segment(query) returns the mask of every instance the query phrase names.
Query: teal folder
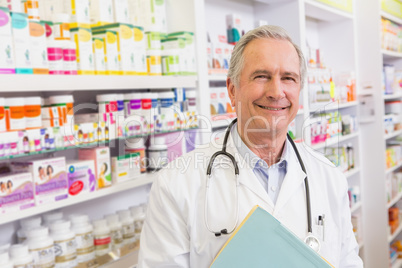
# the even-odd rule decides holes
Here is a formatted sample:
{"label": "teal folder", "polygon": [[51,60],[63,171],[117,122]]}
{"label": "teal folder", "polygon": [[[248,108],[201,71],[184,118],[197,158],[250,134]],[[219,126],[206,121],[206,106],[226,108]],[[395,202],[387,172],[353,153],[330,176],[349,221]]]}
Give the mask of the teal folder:
{"label": "teal folder", "polygon": [[211,265],[210,268],[238,268],[251,267],[255,268],[264,267],[281,268],[296,267],[311,268],[315,267],[320,268],[332,268],[334,267],[325,260],[270,214],[266,211],[259,207],[255,206],[241,224],[222,248]]}

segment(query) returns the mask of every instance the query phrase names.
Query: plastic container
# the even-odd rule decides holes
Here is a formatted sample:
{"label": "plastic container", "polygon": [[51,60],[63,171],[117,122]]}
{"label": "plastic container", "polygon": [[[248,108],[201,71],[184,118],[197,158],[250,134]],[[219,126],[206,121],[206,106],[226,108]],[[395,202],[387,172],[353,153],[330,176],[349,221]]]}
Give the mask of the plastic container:
{"label": "plastic container", "polygon": [[0,268],[13,268],[14,266],[13,262],[10,260],[9,256],[8,251],[2,251],[4,252],[0,252]]}
{"label": "plastic container", "polygon": [[64,41],[60,40],[55,40],[49,39],[51,40],[47,40],[47,47],[48,45],[47,52],[48,56],[49,72],[50,75],[62,75],[64,74],[64,70],[63,51]]}
{"label": "plastic container", "polygon": [[143,138],[139,138],[137,139],[126,139],[125,146],[126,144],[125,152],[128,153],[140,153],[140,169],[141,173],[145,173],[146,172],[145,153],[145,147],[144,140]]}
{"label": "plastic container", "polygon": [[135,232],[138,237],[141,233],[145,218],[145,212],[144,207],[140,205],[141,206],[133,206],[129,208],[132,216],[134,220],[135,228]]}
{"label": "plastic container", "polygon": [[117,115],[120,116],[124,116],[124,95],[122,94],[116,94],[115,97],[116,95],[117,111]]}
{"label": "plastic container", "polygon": [[105,113],[116,112],[117,110],[116,94],[104,94],[100,95],[95,96],[99,106],[98,108],[99,112],[100,113]]}
{"label": "plastic container", "polygon": [[20,244],[16,244],[12,246],[11,245],[9,252],[10,252],[10,256],[13,262],[15,267],[22,268],[34,267],[33,266],[33,258],[31,254],[29,252],[28,247],[29,246]]}
{"label": "plastic container", "polygon": [[144,93],[142,94],[141,105],[141,116],[142,116],[144,120],[142,132],[145,133],[150,133],[151,116],[152,100],[153,95],[149,93]]}
{"label": "plastic container", "polygon": [[59,106],[62,110],[63,117],[64,119],[64,123],[66,123],[70,125],[74,124],[74,119],[73,121],[74,115],[73,107],[74,105],[74,99],[72,95],[61,95],[59,96],[52,96],[49,98],[49,102],[51,106],[59,108]]}
{"label": "plastic container", "polygon": [[95,255],[97,256],[101,256],[111,251],[111,238],[110,229],[105,219],[103,219],[99,220],[93,221],[94,230],[93,231],[94,239],[95,251]]}
{"label": "plastic container", "polygon": [[121,210],[117,211],[118,215],[119,215],[120,221],[123,227],[123,243],[124,245],[128,244],[133,243],[136,241],[135,232],[135,227],[133,218],[131,216],[131,212],[128,210]]}
{"label": "plastic container", "polygon": [[105,218],[111,231],[112,249],[115,250],[119,248],[123,245],[123,232],[122,225],[119,220],[119,216],[116,214],[113,214],[105,216]]}
{"label": "plastic container", "polygon": [[162,131],[173,131],[175,128],[174,124],[175,122],[175,118],[174,99],[175,97],[174,92],[163,92],[158,94],[159,103],[160,111],[160,115],[162,122]]}
{"label": "plastic container", "polygon": [[48,227],[36,227],[38,228],[31,229],[28,233],[28,238],[25,244],[27,245],[31,254],[33,258],[34,267],[54,267],[55,263],[55,258],[53,240],[49,235]]}
{"label": "plastic container", "polygon": [[17,237],[18,243],[23,243],[27,238],[27,232],[31,229],[36,228],[41,226],[42,219],[38,216],[37,216],[35,217],[34,217],[23,219],[20,221],[21,229],[20,228],[17,232]]}
{"label": "plastic container", "polygon": [[159,170],[165,166],[168,162],[168,148],[166,144],[165,143],[165,138],[163,137],[154,137],[152,138],[151,139],[151,144],[148,148],[147,153],[148,151],[148,169],[151,171],[155,171]]}
{"label": "plastic container", "polygon": [[77,262],[80,263],[86,262],[95,259],[95,252],[93,234],[93,228],[89,221],[89,217],[86,215],[70,215],[70,219],[72,224],[71,229],[75,234],[76,247],[77,251]]}
{"label": "plastic container", "polygon": [[33,129],[42,127],[41,106],[41,98],[39,97],[28,97],[24,98],[25,121],[26,125],[26,129]]}
{"label": "plastic container", "polygon": [[5,100],[4,98],[0,98],[0,132],[2,132],[6,131],[6,125],[5,110],[4,108],[5,104]]}
{"label": "plastic container", "polygon": [[162,75],[162,55],[161,50],[147,50],[147,65],[148,75],[158,75],[156,76]]}
{"label": "plastic container", "polygon": [[47,227],[51,227],[49,226],[55,221],[64,219],[63,218],[63,213],[61,212],[54,212],[52,213],[44,214],[43,217],[44,222],[43,225]]}
{"label": "plastic container", "polygon": [[7,131],[19,130],[23,130],[26,128],[25,119],[24,98],[6,98],[5,101],[6,126]]}
{"label": "plastic container", "polygon": [[65,268],[74,267],[78,264],[77,261],[77,257],[75,237],[75,233],[70,229],[71,225],[71,221],[61,220],[57,220],[52,222],[50,228],[51,232],[51,236],[54,240],[55,254],[55,268]]}
{"label": "plastic container", "polygon": [[128,117],[134,115],[140,115],[141,113],[141,105],[142,93],[127,93],[129,94],[124,94],[124,104],[125,116]]}

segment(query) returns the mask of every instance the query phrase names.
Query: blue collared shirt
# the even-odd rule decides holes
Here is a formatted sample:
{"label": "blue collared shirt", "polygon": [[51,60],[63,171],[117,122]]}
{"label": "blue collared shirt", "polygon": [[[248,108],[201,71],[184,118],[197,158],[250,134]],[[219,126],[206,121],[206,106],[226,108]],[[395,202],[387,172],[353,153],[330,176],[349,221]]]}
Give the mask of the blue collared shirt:
{"label": "blue collared shirt", "polygon": [[289,147],[287,139],[279,162],[274,164],[270,166],[262,159],[253,152],[247,146],[242,140],[238,133],[237,124],[231,128],[231,134],[233,138],[234,143],[239,153],[245,161],[252,168],[254,173],[261,184],[266,191],[275,205],[277,200],[280,190],[282,184],[284,180],[287,170],[287,161],[289,153]]}

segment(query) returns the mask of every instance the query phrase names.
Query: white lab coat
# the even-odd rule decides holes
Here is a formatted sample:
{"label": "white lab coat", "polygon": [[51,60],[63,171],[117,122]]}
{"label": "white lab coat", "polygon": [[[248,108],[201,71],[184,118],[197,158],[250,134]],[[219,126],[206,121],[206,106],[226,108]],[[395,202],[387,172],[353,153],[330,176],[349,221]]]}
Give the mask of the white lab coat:
{"label": "white lab coat", "polygon": [[[174,161],[164,170],[160,172],[151,190],[146,218],[142,232],[138,267],[145,268],[168,267],[209,267],[216,255],[227,240],[229,235],[217,237],[207,229],[205,222],[206,186],[207,181],[206,170],[210,158],[216,151],[221,150],[221,145],[211,145],[207,148],[195,150],[181,158]],[[235,222],[240,223],[254,206],[258,205],[270,213],[303,240],[307,234],[307,216],[304,179],[305,177],[292,147],[288,162],[287,171],[275,206],[251,169],[238,153],[231,136],[228,141],[227,151],[236,157],[240,171],[238,193],[239,212],[236,220],[236,193],[234,168],[220,157],[216,159],[213,170],[213,176],[208,193],[208,224],[212,230],[231,229]],[[358,246],[352,228],[347,190],[348,186],[343,174],[323,156],[308,149],[303,144],[298,144],[298,148],[307,171],[310,190],[313,232],[321,241],[321,249],[320,254],[336,268],[364,267],[358,255]],[[319,215],[325,214],[325,225],[323,236],[317,224]],[[222,144],[223,137],[217,143]],[[188,168],[183,167],[188,164]]]}

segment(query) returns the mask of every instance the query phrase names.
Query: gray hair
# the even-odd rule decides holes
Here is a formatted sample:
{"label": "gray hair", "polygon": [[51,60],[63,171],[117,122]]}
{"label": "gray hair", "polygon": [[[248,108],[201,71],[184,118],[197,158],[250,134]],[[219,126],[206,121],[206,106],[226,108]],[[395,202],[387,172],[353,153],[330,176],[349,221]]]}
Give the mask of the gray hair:
{"label": "gray hair", "polygon": [[299,58],[300,72],[300,79],[301,89],[303,89],[306,72],[306,65],[304,56],[300,48],[294,43],[287,33],[282,27],[270,25],[265,25],[254,29],[248,32],[238,41],[233,50],[228,73],[228,76],[237,88],[239,85],[240,79],[240,75],[242,71],[244,63],[244,57],[243,52],[248,43],[255,39],[260,39],[264,38],[268,39],[285,40],[289,41],[295,48]]}

